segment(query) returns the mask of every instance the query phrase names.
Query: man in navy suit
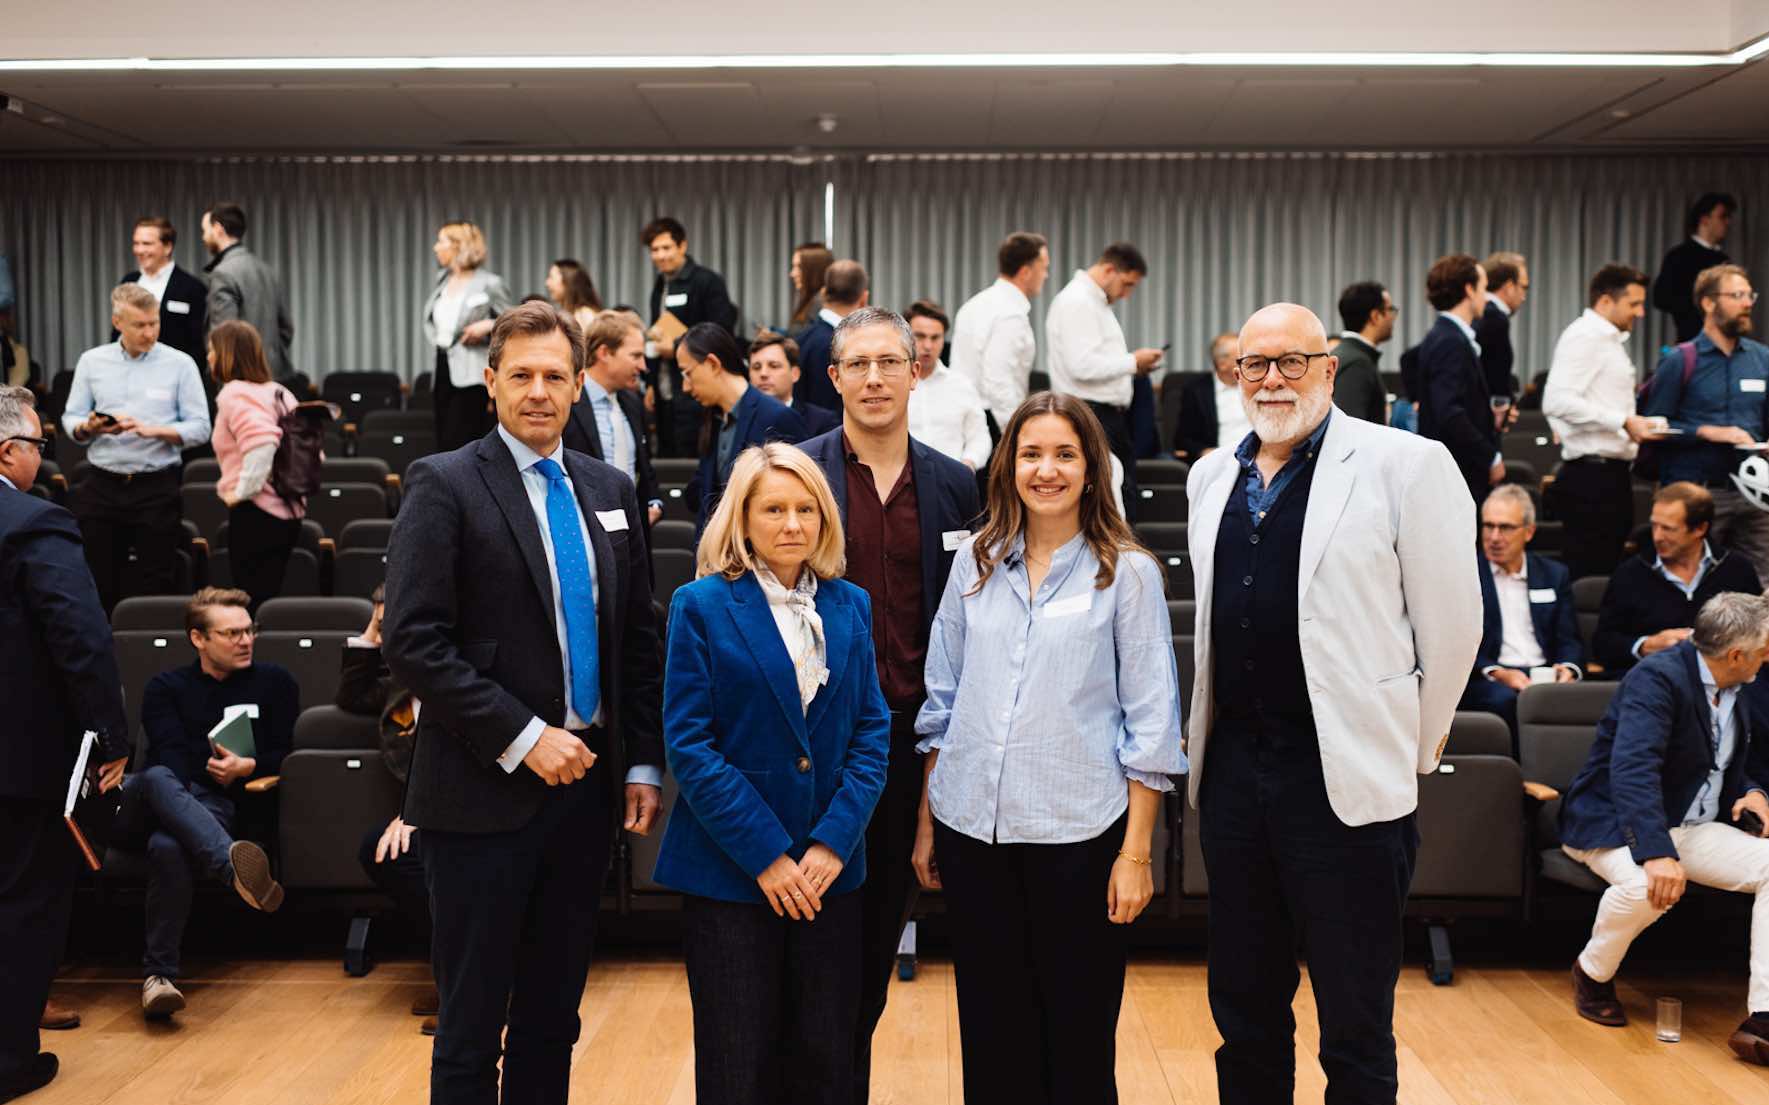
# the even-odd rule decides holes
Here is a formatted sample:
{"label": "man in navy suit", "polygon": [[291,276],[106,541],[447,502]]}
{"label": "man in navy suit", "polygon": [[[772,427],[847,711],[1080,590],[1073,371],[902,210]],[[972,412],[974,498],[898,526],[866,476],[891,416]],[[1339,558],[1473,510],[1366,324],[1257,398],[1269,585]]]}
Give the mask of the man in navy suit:
{"label": "man in navy suit", "polygon": [[1555,682],[1569,682],[1581,677],[1584,652],[1578,631],[1569,571],[1558,562],[1524,551],[1535,532],[1535,507],[1527,491],[1515,484],[1502,484],[1493,490],[1481,509],[1481,547],[1486,565],[1479,574],[1483,597],[1484,631],[1475,666],[1460,708],[1494,713],[1504,718],[1517,738],[1517,695],[1532,682],[1532,670],[1552,666]]}
{"label": "man in navy suit", "polygon": [[625,473],[562,446],[562,432],[582,384],[583,346],[578,324],[548,303],[527,303],[502,314],[492,334],[486,376],[500,424],[480,441],[414,462],[389,546],[383,651],[390,673],[423,702],[401,819],[422,832],[433,923],[432,954],[441,1007],[432,1061],[431,1102],[497,1105],[502,1054],[502,1102],[564,1102],[613,826],[614,773],[624,766],[624,828],[647,833],[659,809],[662,755],[657,617],[652,606],[641,507]]}
{"label": "man in navy suit", "polygon": [[1511,335],[1512,320],[1527,298],[1530,282],[1526,259],[1519,252],[1499,251],[1490,255],[1482,265],[1488,279],[1488,295],[1483,311],[1473,322],[1476,338],[1481,350],[1480,357],[1482,372],[1491,396],[1513,398],[1513,378],[1516,357]]}
{"label": "man in navy suit", "polygon": [[764,329],[758,331],[749,344],[749,382],[752,387],[776,399],[797,413],[804,423],[806,438],[817,436],[841,425],[841,416],[831,409],[806,402],[795,402],[795,395],[802,377],[799,348],[796,340],[774,331]]}
{"label": "man in navy suit", "polygon": [[1602,1025],[1625,1026],[1627,1018],[1612,981],[1633,939],[1681,900],[1688,882],[1753,894],[1747,1018],[1728,1040],[1739,1058],[1769,1066],[1769,839],[1764,839],[1769,823],[1769,740],[1762,739],[1769,716],[1769,692],[1752,686],[1769,646],[1769,601],[1730,591],[1711,598],[1698,613],[1691,639],[1646,658],[1626,676],[1599,726],[1586,764],[1565,792],[1558,822],[1564,851],[1610,884],[1599,904],[1591,936],[1571,970],[1577,1014]]}
{"label": "man in navy suit", "polygon": [[800,401],[833,410],[841,407],[841,400],[828,375],[834,331],[846,316],[869,305],[869,282],[866,270],[858,261],[845,259],[833,262],[826,273],[823,294],[824,304],[815,320],[796,336],[800,351],[802,375],[795,393]]}
{"label": "man in navy suit", "polygon": [[868,877],[864,885],[860,1022],[856,1025],[854,1102],[864,1105],[869,1095],[872,1033],[884,1010],[898,943],[915,901],[917,883],[911,867],[923,781],[922,758],[915,750],[914,720],[926,695],[923,674],[929,632],[958,546],[970,533],[980,512],[976,477],[967,467],[908,436],[908,399],[916,384],[914,335],[907,321],[891,310],[869,307],[849,313],[834,332],[827,375],[843,401],[843,425],[800,446],[823,469],[835,495],[847,542],[847,579],[870,593],[879,681],[892,714],[886,785],[867,830]]}
{"label": "man in navy suit", "polygon": [[1498,429],[1490,402],[1491,395],[1479,360],[1480,350],[1472,323],[1483,314],[1487,298],[1486,273],[1471,255],[1455,254],[1438,259],[1427,276],[1427,299],[1441,314],[1420,345],[1403,356],[1404,385],[1408,396],[1419,400],[1419,434],[1442,442],[1449,449],[1477,505],[1503,476]]}
{"label": "man in navy suit", "polygon": [[26,493],[36,479],[45,440],[28,389],[0,386],[0,672],[0,718],[0,846],[0,962],[0,1103],[33,1092],[56,1077],[57,1056],[39,1051],[38,1025],[62,951],[71,909],[79,853],[62,819],[62,806],[83,732],[94,731],[100,739],[93,755],[103,763],[101,777],[107,789],[119,784],[129,753],[121,683],[109,626],[82,552],[79,526],[65,509]]}
{"label": "man in navy suit", "polygon": [[[189,355],[199,366],[205,363],[208,331],[207,284],[203,279],[178,267],[173,259],[176,236],[175,228],[165,217],[143,217],[134,225],[131,248],[139,268],[124,275],[118,283],[137,283],[150,290],[159,302],[160,320],[160,342]],[[113,329],[110,340],[115,341],[119,334]],[[206,386],[211,383],[204,372]]]}
{"label": "man in navy suit", "polygon": [[661,518],[664,506],[655,473],[642,400],[634,389],[644,368],[644,333],[637,321],[620,312],[606,312],[585,332],[585,367],[583,392],[573,405],[563,436],[565,446],[615,466],[633,481],[641,504],[645,509],[646,531]]}

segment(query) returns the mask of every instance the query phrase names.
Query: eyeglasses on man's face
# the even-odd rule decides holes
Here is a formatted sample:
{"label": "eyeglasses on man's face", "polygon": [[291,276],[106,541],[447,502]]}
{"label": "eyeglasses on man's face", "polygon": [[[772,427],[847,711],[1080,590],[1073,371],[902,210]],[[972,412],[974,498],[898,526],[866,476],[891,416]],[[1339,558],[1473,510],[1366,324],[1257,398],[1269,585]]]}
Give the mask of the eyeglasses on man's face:
{"label": "eyeglasses on man's face", "polygon": [[206,635],[217,638],[227,643],[236,643],[240,640],[254,638],[261,632],[259,625],[253,623],[246,626],[233,628],[212,628],[205,631]]}
{"label": "eyeglasses on man's face", "polygon": [[1719,298],[1728,299],[1741,303],[1750,304],[1756,303],[1760,295],[1756,291],[1746,289],[1717,293]]}
{"label": "eyeglasses on man's face", "polygon": [[839,370],[843,376],[852,379],[861,379],[868,375],[875,366],[883,379],[892,380],[901,378],[906,374],[910,364],[909,360],[900,356],[882,356],[880,357],[861,357],[845,358],[839,362]]}
{"label": "eyeglasses on man's face", "polygon": [[1253,355],[1241,357],[1236,363],[1240,379],[1250,383],[1262,382],[1274,365],[1281,376],[1288,380],[1298,380],[1307,374],[1313,358],[1330,356],[1325,352],[1308,353],[1295,351],[1284,353],[1275,358]]}
{"label": "eyeglasses on man's face", "polygon": [[23,442],[34,447],[40,455],[44,453],[50,443],[49,439],[42,437],[36,437],[25,435],[13,435],[0,440],[0,445],[16,441]]}
{"label": "eyeglasses on man's face", "polygon": [[1509,536],[1527,528],[1520,524],[1489,522],[1483,522],[1479,525],[1482,533],[1492,533],[1504,536]]}

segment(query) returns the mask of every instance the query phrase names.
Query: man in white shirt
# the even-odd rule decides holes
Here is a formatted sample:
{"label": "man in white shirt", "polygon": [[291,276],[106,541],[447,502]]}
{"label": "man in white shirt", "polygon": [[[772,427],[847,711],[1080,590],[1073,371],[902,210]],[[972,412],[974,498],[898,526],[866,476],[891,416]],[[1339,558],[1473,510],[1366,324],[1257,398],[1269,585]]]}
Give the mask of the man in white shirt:
{"label": "man in white shirt", "polygon": [[918,383],[908,400],[909,433],[911,437],[979,472],[987,465],[992,448],[983,402],[969,380],[939,361],[947,330],[947,317],[938,305],[927,299],[919,299],[905,312],[914,338]]}
{"label": "man in white shirt", "polygon": [[1045,318],[1052,391],[1083,399],[1099,418],[1113,450],[1123,466],[1122,497],[1132,522],[1136,506],[1135,458],[1128,418],[1135,376],[1148,374],[1161,363],[1162,350],[1153,348],[1130,350],[1111,306],[1128,298],[1148,272],[1147,263],[1135,246],[1125,241],[1110,244],[1090,268],[1077,271],[1068,285],[1054,298]]}
{"label": "man in white shirt", "polygon": [[1589,308],[1565,328],[1557,342],[1543,396],[1543,410],[1562,447],[1563,463],[1549,492],[1556,515],[1566,523],[1564,559],[1573,579],[1611,573],[1623,556],[1623,545],[1633,524],[1632,465],[1640,442],[1652,439],[1652,422],[1635,413],[1636,368],[1624,348],[1635,322],[1644,317],[1647,279],[1643,272],[1623,263],[1604,265],[1589,282]]}
{"label": "man in white shirt", "polygon": [[1007,235],[998,248],[998,277],[994,283],[969,299],[957,312],[953,334],[951,373],[966,379],[981,396],[992,422],[992,437],[997,435],[1027,394],[1037,346],[1029,319],[1031,298],[1040,294],[1050,272],[1048,242],[1043,235],[1022,231]]}

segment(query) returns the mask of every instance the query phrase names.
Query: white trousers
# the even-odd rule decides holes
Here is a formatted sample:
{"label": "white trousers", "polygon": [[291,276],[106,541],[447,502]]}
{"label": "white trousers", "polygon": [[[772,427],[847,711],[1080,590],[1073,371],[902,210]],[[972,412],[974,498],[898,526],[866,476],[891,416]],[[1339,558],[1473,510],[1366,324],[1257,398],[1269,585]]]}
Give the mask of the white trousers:
{"label": "white trousers", "polygon": [[[1688,881],[1711,887],[1754,894],[1751,931],[1749,1005],[1751,1013],[1769,1011],[1769,839],[1754,837],[1727,823],[1714,822],[1669,829]],[[1587,850],[1564,847],[1564,851],[1610,884],[1599,905],[1590,940],[1579,956],[1580,969],[1595,982],[1612,980],[1633,940],[1663,913],[1648,902],[1647,876],[1626,848]]]}

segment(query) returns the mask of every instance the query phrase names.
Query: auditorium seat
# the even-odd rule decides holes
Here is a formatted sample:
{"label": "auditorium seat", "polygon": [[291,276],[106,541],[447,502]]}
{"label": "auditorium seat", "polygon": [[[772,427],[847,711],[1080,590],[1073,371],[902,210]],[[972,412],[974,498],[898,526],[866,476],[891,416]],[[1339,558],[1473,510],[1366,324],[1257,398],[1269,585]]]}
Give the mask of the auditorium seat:
{"label": "auditorium seat", "polygon": [[1579,632],[1587,656],[1593,655],[1593,636],[1600,617],[1602,600],[1609,581],[1608,576],[1594,576],[1574,580],[1572,589]]}
{"label": "auditorium seat", "polygon": [[359,626],[350,630],[304,631],[274,631],[261,633],[257,638],[254,656],[255,662],[274,663],[287,668],[293,675],[299,687],[301,708],[334,703],[339,682],[342,651],[346,641],[361,630]]}
{"label": "auditorium seat", "polygon": [[[320,560],[327,540],[325,532],[318,522],[304,518],[298,532],[296,548],[306,549]],[[228,545],[230,522],[223,522],[210,539],[210,543],[214,549],[225,549]]]}
{"label": "auditorium seat", "polygon": [[1186,461],[1168,457],[1142,458],[1136,461],[1136,476],[1140,484],[1176,485],[1183,489],[1189,473],[1189,465]]}
{"label": "auditorium seat", "polygon": [[1510,734],[1502,721],[1498,727],[1505,740],[1506,754],[1445,755],[1436,771],[1419,778],[1417,820],[1420,841],[1406,913],[1426,923],[1430,951],[1427,974],[1438,986],[1452,982],[1453,964],[1448,925],[1462,917],[1522,917],[1524,904],[1525,830],[1520,811],[1523,775],[1517,762],[1508,754]]}
{"label": "auditorium seat", "polygon": [[112,612],[111,623],[113,631],[130,631],[143,630],[182,637],[185,631],[185,617],[188,597],[183,595],[130,596],[121,600]]}
{"label": "auditorium seat", "polygon": [[372,410],[398,407],[401,403],[402,383],[398,374],[390,372],[333,372],[326,375],[321,386],[321,398],[339,406],[343,413],[342,421],[349,423],[360,423],[367,412]]}
{"label": "auditorium seat", "polygon": [[418,432],[433,435],[436,427],[436,417],[433,410],[425,409],[414,410],[384,409],[374,409],[366,412],[359,424],[359,433],[380,432]]}
{"label": "auditorium seat", "polygon": [[302,597],[287,596],[269,599],[258,609],[257,620],[263,631],[313,631],[347,630],[357,634],[366,627],[373,613],[373,606],[368,600],[353,597],[306,596]]}
{"label": "auditorium seat", "polygon": [[348,548],[336,553],[333,569],[333,593],[337,596],[347,596],[368,599],[385,578],[387,554],[385,548]]}
{"label": "auditorium seat", "polygon": [[1139,522],[1160,523],[1185,523],[1187,519],[1187,502],[1184,484],[1142,484],[1138,490],[1138,502],[1134,510]]}
{"label": "auditorium seat", "polygon": [[1181,633],[1172,635],[1172,644],[1176,659],[1182,718],[1189,718],[1190,708],[1194,691],[1195,669],[1195,637],[1189,633]]}
{"label": "auditorium seat", "polygon": [[387,461],[377,456],[332,457],[328,455],[322,463],[320,473],[321,486],[345,483],[362,483],[379,484],[387,489],[391,500],[396,500],[400,486],[400,478],[394,474]]}
{"label": "auditorium seat", "polygon": [[223,524],[228,520],[229,510],[217,493],[216,484],[212,482],[195,483],[187,482],[181,486],[182,517],[195,523],[204,537],[213,538]]}
{"label": "auditorium seat", "polygon": [[654,551],[664,549],[679,549],[693,552],[695,547],[694,525],[691,521],[664,519],[651,527],[651,547]]}
{"label": "auditorium seat", "polygon": [[346,524],[337,536],[336,545],[340,552],[351,549],[376,549],[383,550],[388,547],[393,524],[392,519],[359,519]]}
{"label": "auditorium seat", "polygon": [[1511,465],[1515,462],[1526,463],[1540,476],[1552,473],[1561,461],[1561,446],[1553,438],[1545,426],[1538,430],[1524,430],[1520,426],[1504,434],[1500,444],[1501,452],[1507,467],[1507,481],[1522,482],[1513,478],[1510,472]]}
{"label": "auditorium seat", "polygon": [[1181,600],[1173,599],[1167,603],[1173,635],[1190,634],[1194,631],[1196,604],[1194,600]]}
{"label": "auditorium seat", "polygon": [[695,557],[693,553],[680,549],[653,549],[651,555],[655,574],[654,597],[667,608],[676,588],[693,581],[695,577]]}
{"label": "auditorium seat", "polygon": [[221,474],[219,461],[212,457],[191,459],[184,464],[181,477],[181,484],[206,483],[218,483]]}
{"label": "auditorium seat", "polygon": [[[1586,762],[1597,726],[1620,684],[1609,682],[1583,681],[1578,683],[1533,685],[1525,688],[1517,700],[1522,778],[1563,792]],[[1584,890],[1601,891],[1605,884],[1583,865],[1575,862],[1561,850],[1557,819],[1561,801],[1557,798],[1534,804],[1534,816],[1530,819],[1531,847],[1537,856],[1541,875],[1552,881]]]}
{"label": "auditorium seat", "polygon": [[[654,469],[660,489],[665,500],[676,504],[679,509],[686,509],[683,500],[685,490],[696,473],[698,460],[694,458],[659,458],[654,459]],[[685,513],[691,517],[694,511],[688,508]]]}
{"label": "auditorium seat", "polygon": [[403,785],[388,771],[377,748],[351,750],[299,749],[286,756],[281,767],[278,846],[280,881],[290,890],[366,890],[373,886],[358,861],[358,850],[364,837],[371,829],[383,827],[400,811]]}
{"label": "auditorium seat", "polygon": [[349,522],[362,518],[385,519],[389,517],[388,502],[384,487],[375,484],[359,483],[344,483],[323,487],[308,499],[307,517],[319,523],[328,535],[338,535]]}
{"label": "auditorium seat", "polygon": [[1528,544],[1529,551],[1548,556],[1557,557],[1564,551],[1565,539],[1565,523],[1558,521],[1538,521],[1535,528],[1535,534]]}
{"label": "auditorium seat", "polygon": [[391,429],[358,432],[354,452],[356,458],[371,457],[384,460],[395,474],[403,479],[410,464],[415,460],[437,452],[437,443],[433,430]]}
{"label": "auditorium seat", "polygon": [[1183,522],[1141,521],[1134,528],[1136,534],[1150,550],[1158,555],[1187,552],[1187,525]]}
{"label": "auditorium seat", "polygon": [[1504,720],[1495,714],[1475,711],[1456,711],[1444,751],[1445,756],[1477,756],[1494,755],[1514,758],[1510,728]]}
{"label": "auditorium seat", "polygon": [[[317,596],[323,593],[320,560],[314,553],[298,545],[292,550],[278,594],[285,596]],[[209,561],[209,582],[211,586],[230,588],[237,585],[232,572],[229,550],[224,547],[212,551]]]}
{"label": "auditorium seat", "polygon": [[1507,456],[1502,459],[1505,467],[1505,482],[1512,483],[1533,490],[1539,490],[1541,482],[1540,469],[1533,462],[1520,458]]}
{"label": "auditorium seat", "polygon": [[293,750],[351,750],[380,749],[379,717],[353,713],[331,704],[323,704],[304,709],[297,718],[292,737],[291,746]]}
{"label": "auditorium seat", "polygon": [[196,656],[181,625],[176,631],[142,630],[117,631],[113,633],[114,647],[123,686],[127,716],[132,732],[139,730],[141,722],[141,701],[147,682],[161,672],[193,662]]}

